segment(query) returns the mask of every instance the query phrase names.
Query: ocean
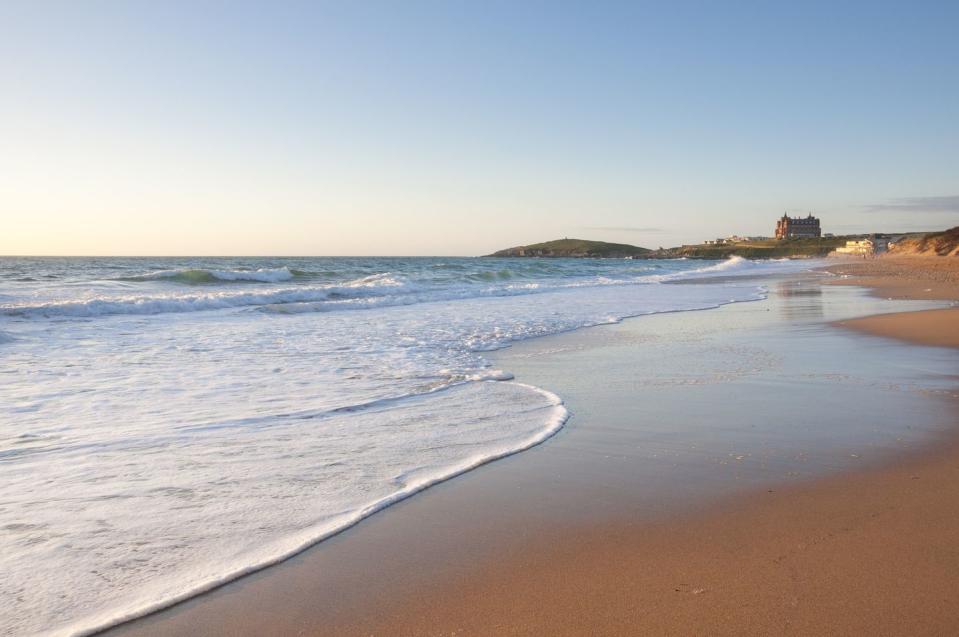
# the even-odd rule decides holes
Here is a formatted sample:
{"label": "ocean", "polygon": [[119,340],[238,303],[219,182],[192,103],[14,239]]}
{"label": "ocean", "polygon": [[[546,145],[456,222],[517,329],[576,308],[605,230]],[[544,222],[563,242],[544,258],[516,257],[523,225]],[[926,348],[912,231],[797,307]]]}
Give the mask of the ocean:
{"label": "ocean", "polygon": [[527,339],[647,314],[711,309],[727,303],[763,300],[766,290],[744,276],[805,270],[814,264],[800,261],[724,261],[448,258],[72,258],[0,257],[0,573],[0,634],[82,634],[147,613],[283,559],[432,484],[544,441],[561,429],[569,416],[559,395],[515,380],[508,369],[493,369],[484,353]]}

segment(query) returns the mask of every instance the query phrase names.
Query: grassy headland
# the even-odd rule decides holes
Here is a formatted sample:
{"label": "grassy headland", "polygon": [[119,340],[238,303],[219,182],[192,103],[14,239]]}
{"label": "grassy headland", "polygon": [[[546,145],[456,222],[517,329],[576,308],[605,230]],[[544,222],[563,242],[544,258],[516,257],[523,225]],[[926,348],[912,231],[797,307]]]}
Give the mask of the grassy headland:
{"label": "grassy headland", "polygon": [[793,257],[821,257],[844,245],[849,237],[812,238],[749,240],[720,244],[695,244],[660,250],[648,256],[651,258],[681,258],[722,259],[735,256],[753,259]]}
{"label": "grassy headland", "polygon": [[510,248],[498,251],[488,256],[497,257],[537,257],[560,258],[614,258],[645,257],[651,253],[649,249],[631,245],[569,238]]}
{"label": "grassy headland", "polygon": [[[672,258],[721,259],[736,256],[752,259],[777,258],[810,258],[827,256],[836,249],[845,245],[847,241],[867,238],[872,235],[860,234],[818,238],[775,239],[771,238],[726,240],[722,243],[690,244],[676,247],[653,250],[633,245],[578,239],[563,239],[505,249],[487,256],[498,257],[598,258]],[[938,256],[959,255],[959,226],[942,232],[903,234],[894,242],[889,244],[889,253],[897,255]]]}
{"label": "grassy headland", "polygon": [[723,244],[697,244],[654,250],[632,245],[577,239],[564,239],[504,249],[487,256],[498,257],[593,258],[675,258],[722,259],[734,256],[754,259],[792,257],[814,257],[823,256],[846,243],[847,236],[834,238],[743,241]]}

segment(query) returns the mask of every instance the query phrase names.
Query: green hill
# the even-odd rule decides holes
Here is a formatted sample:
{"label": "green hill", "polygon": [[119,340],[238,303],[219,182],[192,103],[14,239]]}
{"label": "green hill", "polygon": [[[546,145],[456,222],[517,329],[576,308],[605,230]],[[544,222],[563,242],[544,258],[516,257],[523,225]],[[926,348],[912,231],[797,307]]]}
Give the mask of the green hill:
{"label": "green hill", "polygon": [[602,242],[578,239],[562,239],[546,242],[510,248],[498,251],[488,256],[495,257],[536,257],[559,258],[619,258],[642,257],[649,254],[651,250],[633,245]]}

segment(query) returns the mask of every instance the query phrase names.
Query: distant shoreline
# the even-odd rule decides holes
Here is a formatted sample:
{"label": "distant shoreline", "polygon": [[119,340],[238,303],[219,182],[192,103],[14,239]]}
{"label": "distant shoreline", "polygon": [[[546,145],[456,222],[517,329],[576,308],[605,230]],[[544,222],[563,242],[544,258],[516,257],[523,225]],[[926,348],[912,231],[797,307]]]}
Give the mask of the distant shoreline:
{"label": "distant shoreline", "polygon": [[579,239],[563,239],[505,249],[486,256],[516,258],[618,258],[668,259],[677,258],[704,259],[725,259],[735,256],[752,259],[800,258],[813,258],[824,257],[845,246],[849,240],[855,241],[872,237],[884,237],[882,245],[876,247],[877,253],[893,237],[898,237],[898,245],[888,248],[897,254],[955,254],[959,248],[959,228],[952,228],[941,232],[890,234],[857,234],[802,238],[747,238],[739,237],[653,250],[637,246]]}
{"label": "distant shoreline", "polygon": [[618,259],[673,259],[680,258],[722,260],[735,256],[753,259],[798,258],[813,258],[824,257],[846,243],[846,237],[831,238],[767,240],[759,241],[743,241],[718,245],[697,244],[668,248],[651,249],[627,244],[620,244],[578,239],[564,239],[504,249],[485,256],[495,258],[585,258]]}

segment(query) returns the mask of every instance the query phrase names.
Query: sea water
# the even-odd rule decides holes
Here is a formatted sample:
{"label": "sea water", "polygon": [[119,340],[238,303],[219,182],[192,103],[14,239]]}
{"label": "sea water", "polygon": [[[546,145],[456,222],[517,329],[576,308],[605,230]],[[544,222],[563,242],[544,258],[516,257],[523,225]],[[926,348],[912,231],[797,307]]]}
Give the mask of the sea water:
{"label": "sea water", "polygon": [[[0,634],[83,634],[157,609],[284,558],[433,483],[542,442],[561,428],[568,417],[560,396],[513,380],[509,370],[492,369],[483,353],[523,339],[654,313],[711,309],[726,303],[764,299],[764,289],[729,277],[807,269],[808,261],[750,261],[416,258],[5,258],[0,261]],[[664,285],[676,279],[704,279],[703,283]]]}

